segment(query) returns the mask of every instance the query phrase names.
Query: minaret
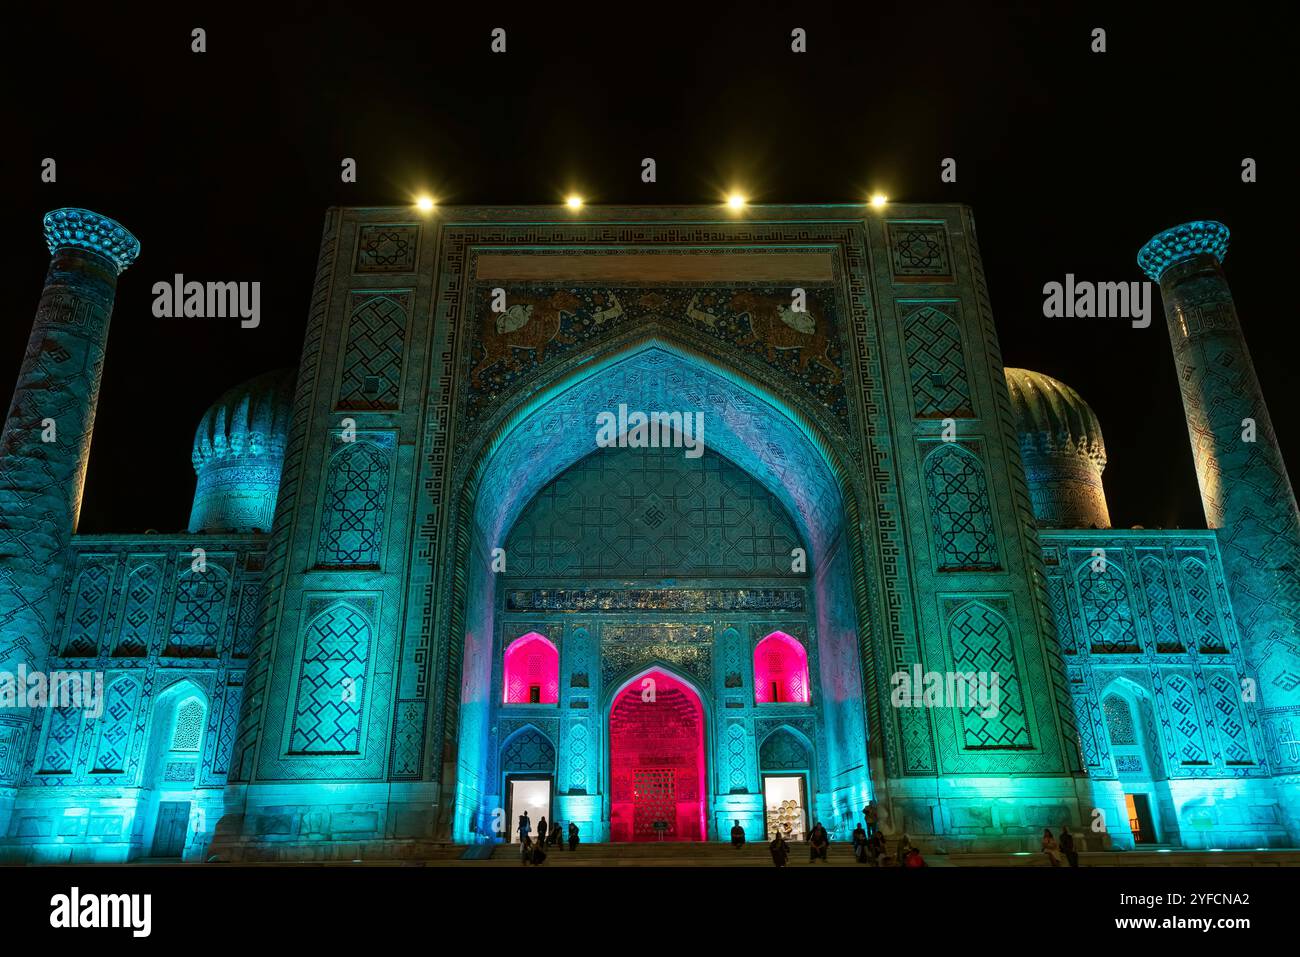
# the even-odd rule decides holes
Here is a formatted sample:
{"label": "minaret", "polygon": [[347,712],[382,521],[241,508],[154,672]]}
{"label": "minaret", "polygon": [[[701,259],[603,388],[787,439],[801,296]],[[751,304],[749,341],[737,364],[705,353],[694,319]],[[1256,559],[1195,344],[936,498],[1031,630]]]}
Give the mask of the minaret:
{"label": "minaret", "polygon": [[[70,208],[53,211],[44,216],[44,232],[52,258],[0,442],[0,671],[15,672],[19,664],[40,669],[58,636],[52,635],[66,547],[77,525],[117,277],[139,256],[139,242],[117,222],[90,211]],[[21,744],[25,722],[15,724],[12,715],[0,715],[0,755]],[[0,760],[0,787],[12,783],[17,762]]]}
{"label": "minaret", "polygon": [[1221,265],[1228,244],[1229,229],[1217,222],[1199,220],[1166,230],[1147,243],[1138,254],[1139,267],[1160,284],[1208,527],[1217,529],[1234,609],[1257,690],[1273,775],[1288,778],[1282,785],[1294,839],[1300,827],[1300,645],[1296,629],[1300,613],[1300,513]]}

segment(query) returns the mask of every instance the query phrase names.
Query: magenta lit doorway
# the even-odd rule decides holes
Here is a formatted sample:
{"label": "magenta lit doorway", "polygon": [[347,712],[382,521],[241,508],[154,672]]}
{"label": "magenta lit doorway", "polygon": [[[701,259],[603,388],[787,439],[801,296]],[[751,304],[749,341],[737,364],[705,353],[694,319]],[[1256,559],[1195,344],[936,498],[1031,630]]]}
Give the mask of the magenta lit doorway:
{"label": "magenta lit doorway", "polygon": [[615,842],[652,841],[702,841],[706,839],[705,794],[707,781],[704,754],[704,712],[699,697],[691,687],[663,671],[653,670],[634,679],[616,695],[610,710],[611,840]]}

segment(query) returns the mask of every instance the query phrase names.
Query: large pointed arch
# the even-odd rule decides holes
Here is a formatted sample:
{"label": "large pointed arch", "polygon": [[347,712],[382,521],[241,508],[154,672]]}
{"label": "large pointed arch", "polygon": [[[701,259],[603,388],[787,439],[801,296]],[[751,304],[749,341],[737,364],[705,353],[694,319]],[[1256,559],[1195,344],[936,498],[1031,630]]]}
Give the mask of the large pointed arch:
{"label": "large pointed arch", "polygon": [[706,698],[692,679],[662,663],[654,663],[614,684],[604,706],[608,715],[608,745],[605,761],[609,786],[605,802],[611,840],[629,842],[657,840],[702,841],[709,837],[708,812],[712,788],[708,758],[711,734]]}
{"label": "large pointed arch", "polygon": [[823,417],[796,396],[778,396],[734,364],[728,364],[673,333],[655,327],[604,345],[600,355],[568,358],[502,401],[490,420],[459,443],[451,487],[461,489],[449,518],[456,533],[447,556],[450,572],[449,634],[463,636],[463,645],[451,648],[439,681],[460,683],[459,711],[446,723],[444,734],[455,739],[459,759],[443,766],[456,780],[455,834],[469,836],[474,805],[493,800],[490,761],[491,665],[497,655],[495,610],[501,576],[491,573],[492,550],[501,547],[528,502],[560,473],[596,450],[597,413],[614,411],[620,402],[640,411],[704,410],[706,446],[749,473],[782,504],[808,547],[806,581],[817,613],[818,656],[828,721],[826,754],[833,773],[855,776],[854,789],[867,793],[868,706],[875,726],[880,717],[875,697],[863,690],[880,686],[873,675],[864,676],[861,636],[873,618],[868,602],[865,568],[871,548],[859,515],[871,514],[862,477],[844,467],[835,450],[841,437]]}

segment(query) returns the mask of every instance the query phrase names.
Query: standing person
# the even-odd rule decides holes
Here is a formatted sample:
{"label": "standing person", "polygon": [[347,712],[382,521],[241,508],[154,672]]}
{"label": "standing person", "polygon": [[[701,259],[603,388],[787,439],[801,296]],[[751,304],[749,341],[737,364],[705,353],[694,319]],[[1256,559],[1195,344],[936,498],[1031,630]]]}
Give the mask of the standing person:
{"label": "standing person", "polygon": [[809,837],[810,857],[810,864],[820,857],[823,861],[827,861],[827,855],[829,844],[829,835],[819,820],[812,830]]}
{"label": "standing person", "polygon": [[731,841],[734,848],[739,849],[745,844],[745,832],[738,819],[735,819],[731,832]]}
{"label": "standing person", "polygon": [[575,853],[579,842],[579,830],[575,822],[571,822],[568,826],[569,850]]}
{"label": "standing person", "polygon": [[787,865],[789,851],[789,847],[779,829],[774,838],[769,844],[769,849],[774,865],[779,868]]}
{"label": "standing person", "polygon": [[859,864],[867,860],[868,850],[868,835],[860,822],[852,833],[852,843],[854,855]]}
{"label": "standing person", "polygon": [[539,819],[537,827],[538,843],[545,844],[549,836],[549,829],[546,817],[544,815]]}
{"label": "standing person", "polygon": [[1057,867],[1061,866],[1061,860],[1058,845],[1049,828],[1045,828],[1042,836],[1041,845],[1043,851],[1049,859],[1052,867]]}
{"label": "standing person", "polygon": [[531,823],[528,817],[527,810],[519,816],[518,825],[518,831],[521,843],[531,834]]}
{"label": "standing person", "polygon": [[1078,853],[1075,847],[1074,839],[1066,824],[1062,829],[1059,840],[1059,847],[1066,858],[1070,867],[1073,868],[1078,868]]}
{"label": "standing person", "polygon": [[869,837],[875,834],[878,828],[879,814],[878,810],[876,806],[876,802],[873,798],[863,810],[867,835]]}

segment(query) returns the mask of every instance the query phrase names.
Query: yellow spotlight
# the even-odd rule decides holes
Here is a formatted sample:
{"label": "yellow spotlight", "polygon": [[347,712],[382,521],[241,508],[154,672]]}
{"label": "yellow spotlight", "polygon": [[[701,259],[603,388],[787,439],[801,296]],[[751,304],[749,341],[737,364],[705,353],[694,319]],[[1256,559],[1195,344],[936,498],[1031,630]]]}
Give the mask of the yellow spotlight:
{"label": "yellow spotlight", "polygon": [[429,212],[433,210],[435,204],[433,198],[426,195],[422,195],[417,199],[416,204],[417,208],[423,212]]}
{"label": "yellow spotlight", "polygon": [[734,210],[742,209],[746,204],[746,197],[739,193],[731,193],[727,198],[726,202],[729,207]]}
{"label": "yellow spotlight", "polygon": [[885,206],[888,200],[884,194],[877,193],[870,196],[870,203],[873,207],[880,208]]}
{"label": "yellow spotlight", "polygon": [[565,203],[568,208],[572,210],[576,210],[582,207],[584,202],[581,196],[576,195],[570,195],[566,198]]}

